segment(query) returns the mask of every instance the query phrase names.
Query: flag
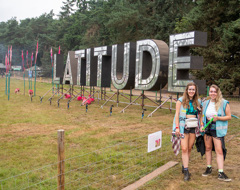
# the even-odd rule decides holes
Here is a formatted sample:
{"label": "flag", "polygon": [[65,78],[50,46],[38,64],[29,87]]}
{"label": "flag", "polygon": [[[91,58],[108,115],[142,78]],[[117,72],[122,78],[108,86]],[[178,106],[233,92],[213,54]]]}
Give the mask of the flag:
{"label": "flag", "polygon": [[58,54],[60,54],[61,49],[60,51],[60,45],[59,48]]}
{"label": "flag", "polygon": [[51,59],[52,57],[52,49],[51,47],[50,53]]}
{"label": "flag", "polygon": [[36,51],[35,60],[35,64],[36,66],[38,52],[38,40],[37,43]]}
{"label": "flag", "polygon": [[23,50],[22,51],[22,63],[23,71],[25,71],[24,63],[24,59]]}
{"label": "flag", "polygon": [[37,42],[37,49],[36,50],[38,54],[38,40]]}
{"label": "flag", "polygon": [[53,63],[52,58],[53,54],[52,56],[52,48],[51,48],[50,52],[51,62],[53,68]]}
{"label": "flag", "polygon": [[8,53],[7,57],[9,58],[10,50],[8,45]]}
{"label": "flag", "polygon": [[5,60],[6,72],[7,74],[8,72],[8,63],[7,58],[8,60],[7,54],[6,52]]}
{"label": "flag", "polygon": [[32,53],[31,58],[31,66],[32,68],[32,63],[34,59],[33,55],[33,51]]}
{"label": "flag", "polygon": [[9,68],[10,64],[9,62],[10,56],[10,50],[8,45],[8,51],[7,60],[8,70],[9,72]]}
{"label": "flag", "polygon": [[28,49],[26,52],[26,60],[27,68],[29,68],[28,61]]}
{"label": "flag", "polygon": [[12,59],[12,47],[11,45],[10,52],[10,65],[11,67]]}

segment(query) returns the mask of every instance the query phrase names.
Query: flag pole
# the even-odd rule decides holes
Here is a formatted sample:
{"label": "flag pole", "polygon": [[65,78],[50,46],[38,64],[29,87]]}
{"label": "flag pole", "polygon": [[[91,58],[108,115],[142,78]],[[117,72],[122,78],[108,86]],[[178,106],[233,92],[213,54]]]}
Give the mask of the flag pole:
{"label": "flag pole", "polygon": [[7,95],[8,91],[8,77],[7,79],[8,75],[8,70],[7,57],[7,53],[5,57],[5,61],[6,73],[5,74],[6,78],[6,82],[5,91],[5,95]]}
{"label": "flag pole", "polygon": [[34,96],[36,96],[36,62],[35,64],[35,75],[34,88]]}
{"label": "flag pole", "polygon": [[30,71],[28,63],[28,49],[26,52],[26,62],[28,70],[27,74],[28,78],[29,88],[30,90],[30,82],[29,71]]}
{"label": "flag pole", "polygon": [[24,62],[23,49],[22,52],[22,60],[23,74],[24,88],[24,96],[25,94],[25,71]]}
{"label": "flag pole", "polygon": [[10,98],[10,74],[11,60],[11,52],[12,46],[8,51],[8,55],[7,59],[8,65],[8,101]]}
{"label": "flag pole", "polygon": [[10,75],[11,75],[9,71],[8,76],[8,101],[10,98]]}
{"label": "flag pole", "polygon": [[6,80],[5,91],[5,95],[7,95],[8,91],[8,77],[7,79],[8,75],[6,72],[5,77],[6,75]]}
{"label": "flag pole", "polygon": [[[29,71],[31,72],[31,82],[30,80],[31,86],[31,91],[32,89],[32,80],[33,70]],[[31,67],[29,68],[32,68],[33,57],[33,53],[32,51],[31,60]]]}
{"label": "flag pole", "polygon": [[37,43],[36,53],[35,60],[35,76],[34,89],[34,96],[36,96],[36,64],[37,60],[38,48],[38,40]]}
{"label": "flag pole", "polygon": [[53,59],[52,54],[53,56],[52,52],[52,48],[51,47],[50,54],[51,58],[52,72],[52,94],[54,94],[54,89],[53,76],[53,62],[52,57]]}

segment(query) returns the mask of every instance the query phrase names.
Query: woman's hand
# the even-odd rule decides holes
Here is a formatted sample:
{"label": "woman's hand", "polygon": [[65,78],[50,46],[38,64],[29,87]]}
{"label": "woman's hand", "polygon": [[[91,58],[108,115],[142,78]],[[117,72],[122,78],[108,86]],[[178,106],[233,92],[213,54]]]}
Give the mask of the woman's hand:
{"label": "woman's hand", "polygon": [[215,123],[218,119],[219,121],[218,116],[214,115],[213,118],[213,120]]}
{"label": "woman's hand", "polygon": [[180,129],[178,128],[176,128],[175,134],[178,138],[180,135]]}
{"label": "woman's hand", "polygon": [[204,126],[201,126],[200,128],[200,132],[205,132],[205,130],[203,130]]}

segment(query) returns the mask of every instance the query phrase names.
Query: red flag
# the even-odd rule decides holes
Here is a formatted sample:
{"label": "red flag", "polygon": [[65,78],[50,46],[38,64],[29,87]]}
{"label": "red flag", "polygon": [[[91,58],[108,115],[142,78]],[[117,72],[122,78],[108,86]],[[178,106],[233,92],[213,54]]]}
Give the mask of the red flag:
{"label": "red flag", "polygon": [[60,54],[60,45],[59,48],[58,54]]}
{"label": "red flag", "polygon": [[38,54],[38,40],[37,42],[37,49],[36,50]]}
{"label": "red flag", "polygon": [[32,63],[34,59],[33,55],[33,51],[32,53],[31,58],[31,66],[32,68]]}
{"label": "red flag", "polygon": [[27,68],[29,68],[28,61],[28,49],[26,52],[26,60]]}
{"label": "red flag", "polygon": [[51,47],[50,53],[51,59],[52,57],[52,49]]}
{"label": "red flag", "polygon": [[37,40],[37,45],[35,58],[35,64],[36,66],[38,52],[38,42]]}
{"label": "red flag", "polygon": [[22,61],[23,71],[25,71],[24,62],[23,49],[22,51]]}
{"label": "red flag", "polygon": [[9,72],[9,70],[10,62],[9,64],[10,60],[9,62],[10,56],[10,50],[8,45],[8,51],[7,60],[8,70]]}
{"label": "red flag", "polygon": [[52,67],[53,67],[52,54],[52,49],[51,47],[50,53],[51,61]]}
{"label": "red flag", "polygon": [[8,55],[7,55],[9,59],[9,54],[10,50],[9,49],[9,45],[8,48]]}
{"label": "red flag", "polygon": [[12,47],[11,45],[10,52],[10,66],[11,68],[12,58]]}
{"label": "red flag", "polygon": [[6,72],[7,74],[8,72],[8,61],[7,60],[8,58],[6,53],[5,60]]}

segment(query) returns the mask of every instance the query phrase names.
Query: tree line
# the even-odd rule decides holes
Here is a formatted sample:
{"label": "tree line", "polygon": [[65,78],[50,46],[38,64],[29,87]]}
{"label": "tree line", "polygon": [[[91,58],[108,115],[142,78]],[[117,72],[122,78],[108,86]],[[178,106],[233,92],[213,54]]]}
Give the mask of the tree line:
{"label": "tree line", "polygon": [[53,10],[38,17],[24,19],[19,22],[14,18],[0,24],[0,62],[4,63],[4,60],[8,45],[12,45],[13,49],[13,65],[21,65],[21,51],[29,51],[29,54],[36,51],[36,43],[39,42],[37,65],[42,67],[46,76],[51,76],[50,50],[52,46],[54,54],[58,52],[58,47],[61,46],[61,53],[67,55],[67,51],[106,45],[121,44],[125,42],[141,40],[142,39],[157,39],[162,40],[168,43],[170,34],[186,32],[196,30],[208,33],[208,46],[205,48],[195,48],[191,49],[191,55],[200,55],[204,57],[204,69],[200,71],[191,71],[198,79],[205,79],[208,85],[215,83],[220,86],[224,93],[232,94],[236,89],[240,87],[240,34],[240,18],[239,14],[240,10],[240,0],[137,0],[64,0],[58,18],[54,18]]}

